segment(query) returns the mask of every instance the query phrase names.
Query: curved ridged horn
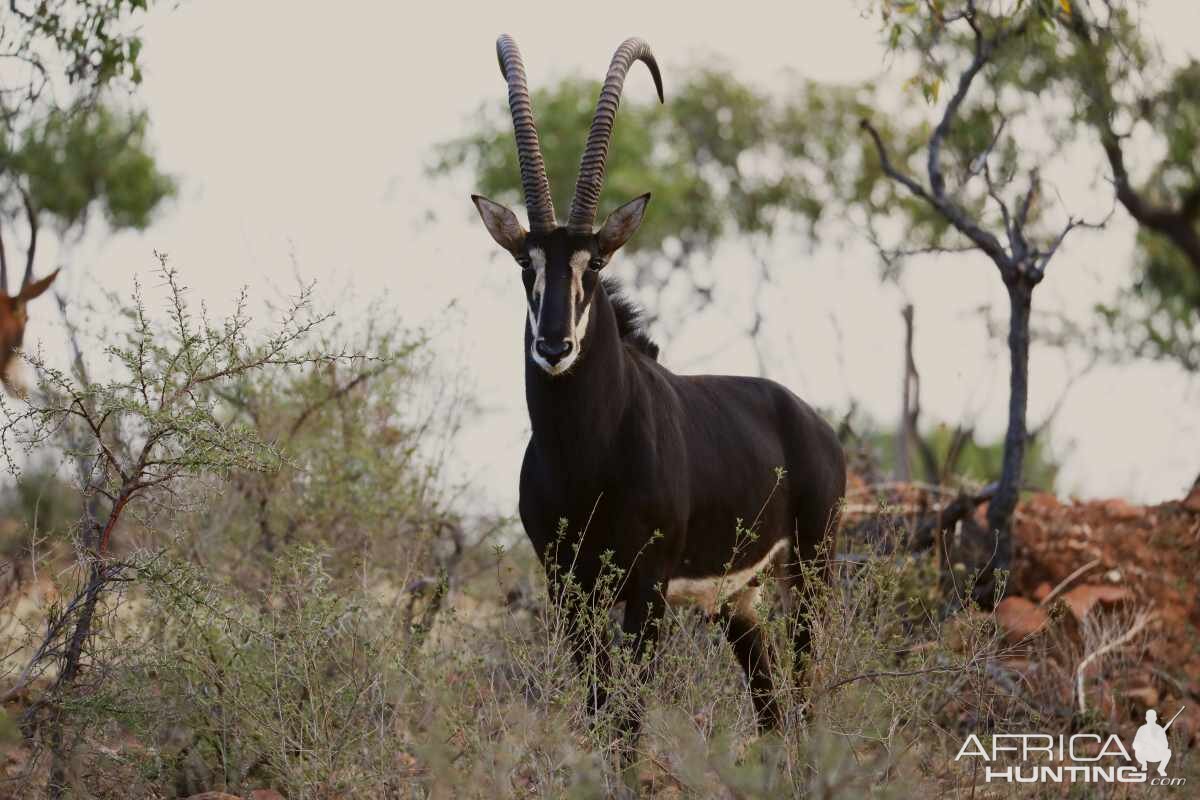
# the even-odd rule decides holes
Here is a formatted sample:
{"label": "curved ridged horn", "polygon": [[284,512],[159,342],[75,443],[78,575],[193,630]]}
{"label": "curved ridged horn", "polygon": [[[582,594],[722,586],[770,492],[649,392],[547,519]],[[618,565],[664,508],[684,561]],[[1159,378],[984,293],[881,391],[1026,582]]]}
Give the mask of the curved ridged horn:
{"label": "curved ridged horn", "polygon": [[582,158],[567,228],[576,233],[591,233],[605,176],[606,164],[613,126],[626,74],[634,61],[641,61],[647,65],[653,78],[660,102],[663,102],[662,80],[658,65],[648,44],[639,38],[629,38],[622,43],[613,56],[605,81],[602,87]]}
{"label": "curved ridged horn", "polygon": [[523,189],[532,232],[545,232],[553,230],[557,226],[550,189],[533,115],[523,62],[517,45],[511,36],[504,34],[499,37],[496,44],[498,60],[501,72],[507,82],[509,106],[512,115]]}

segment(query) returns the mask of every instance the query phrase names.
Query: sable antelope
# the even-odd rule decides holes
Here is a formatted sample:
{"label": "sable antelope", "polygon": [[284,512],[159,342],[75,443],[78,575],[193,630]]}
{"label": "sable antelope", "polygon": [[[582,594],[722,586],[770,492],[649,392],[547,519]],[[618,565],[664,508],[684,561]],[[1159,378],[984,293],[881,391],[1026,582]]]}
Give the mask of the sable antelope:
{"label": "sable antelope", "polygon": [[[36,239],[30,245],[21,286],[17,294],[10,296],[8,292],[7,259],[3,240],[0,238],[0,381],[10,393],[19,394],[24,391],[15,374],[14,354],[21,347],[28,319],[27,304],[45,292],[58,276],[58,269],[41,279],[33,280],[33,255]],[[36,225],[32,233],[36,237]]]}
{"label": "sable antelope", "polygon": [[[844,457],[833,430],[804,402],[776,382],[750,377],[675,375],[657,361],[657,350],[641,328],[637,311],[600,272],[639,227],[650,198],[646,193],[613,211],[598,230],[593,230],[613,124],[626,74],[635,60],[647,64],[662,101],[661,73],[647,43],[630,38],[616,50],[599,97],[566,226],[557,225],[520,54],[514,40],[505,34],[497,42],[498,59],[507,83],[530,231],[523,230],[512,210],[476,194],[472,199],[490,235],[521,265],[527,307],[523,313],[526,396],[532,431],[521,469],[519,510],[524,527],[549,576],[555,601],[563,602],[561,577],[570,571],[584,591],[594,593],[605,561],[625,571],[618,599],[625,602],[623,628],[639,657],[654,645],[667,602],[695,604],[725,620],[729,640],[746,672],[761,727],[779,725],[768,656],[755,614],[759,572],[773,564],[789,589],[801,580],[800,562],[815,557],[822,542],[832,541],[845,483]],[[582,670],[589,661],[588,636],[573,623],[574,651]],[[794,642],[798,657],[808,650],[809,632],[798,622]],[[605,687],[602,680],[591,685],[591,711],[605,703]],[[752,521],[753,537],[739,536],[739,520]],[[563,519],[575,534],[557,542]]]}

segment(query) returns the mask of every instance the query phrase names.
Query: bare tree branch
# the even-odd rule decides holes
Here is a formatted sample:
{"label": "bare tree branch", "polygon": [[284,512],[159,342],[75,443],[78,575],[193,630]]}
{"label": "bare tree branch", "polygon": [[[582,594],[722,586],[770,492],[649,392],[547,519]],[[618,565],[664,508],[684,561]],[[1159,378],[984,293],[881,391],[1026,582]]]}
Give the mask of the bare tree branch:
{"label": "bare tree branch", "polygon": [[[1099,134],[1101,144],[1113,173],[1112,178],[1117,199],[1140,225],[1165,237],[1183,253],[1197,273],[1200,274],[1200,231],[1197,224],[1200,213],[1200,183],[1185,192],[1177,208],[1154,203],[1133,186],[1126,165],[1122,142],[1125,137],[1114,129],[1113,122],[1118,107],[1106,75],[1101,75],[1086,84],[1085,89],[1093,106],[1089,121]],[[1082,46],[1096,52],[1099,47],[1093,30],[1086,19],[1081,4],[1073,4],[1068,20],[1068,28]]]}
{"label": "bare tree branch", "polygon": [[1087,710],[1085,691],[1085,683],[1086,671],[1093,661],[1127,644],[1135,637],[1150,623],[1157,619],[1157,614],[1153,612],[1141,612],[1134,619],[1127,630],[1119,636],[1102,641],[1099,647],[1085,656],[1080,662],[1076,669],[1076,689],[1078,709],[1080,714],[1085,714]]}
{"label": "bare tree branch", "polygon": [[990,57],[993,44],[984,37],[976,19],[976,10],[974,0],[969,0],[962,16],[968,22],[974,33],[974,46],[972,60],[960,75],[956,90],[949,101],[938,124],[932,134],[929,141],[927,169],[933,197],[940,201],[945,201],[945,182],[941,170],[940,158],[942,144],[950,130],[956,115],[967,95],[973,81]]}
{"label": "bare tree branch", "polygon": [[1002,269],[1008,268],[1010,260],[999,240],[968,217],[962,209],[948,199],[940,199],[929,192],[913,178],[898,170],[891,162],[881,136],[868,120],[862,119],[859,126],[869,134],[873,141],[880,161],[881,168],[887,176],[904,186],[913,194],[925,201],[965,236],[979,249],[985,253]]}
{"label": "bare tree branch", "polygon": [[2,224],[3,220],[0,218],[0,291],[7,295],[8,290],[7,269],[7,255],[3,235]]}
{"label": "bare tree branch", "polygon": [[38,232],[38,216],[28,192],[21,188],[21,194],[30,229],[30,235],[26,258],[26,264],[21,286],[22,290],[31,282],[36,252]]}

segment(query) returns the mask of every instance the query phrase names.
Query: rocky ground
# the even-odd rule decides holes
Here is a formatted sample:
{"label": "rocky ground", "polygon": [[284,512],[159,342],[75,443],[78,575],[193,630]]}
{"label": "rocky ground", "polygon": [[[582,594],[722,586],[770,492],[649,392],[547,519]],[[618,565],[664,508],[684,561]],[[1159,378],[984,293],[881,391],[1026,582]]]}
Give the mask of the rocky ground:
{"label": "rocky ground", "polygon": [[[1177,719],[1173,733],[1193,745],[1200,736],[1200,481],[1184,499],[1153,506],[1137,506],[1122,500],[1063,500],[1046,493],[1027,495],[1018,506],[1014,534],[1014,560],[1005,598],[995,607],[995,621],[1005,640],[1002,662],[1020,683],[1013,690],[1048,712],[1077,724],[1089,714],[1132,731],[1151,707],[1169,719],[1181,706],[1191,708]],[[987,496],[952,493],[937,487],[908,484],[868,485],[851,477],[846,530],[851,537],[875,541],[898,529],[902,545],[918,551],[943,548],[946,562],[986,563],[991,555],[986,522]]]}
{"label": "rocky ground", "polygon": [[[1193,711],[1177,718],[1178,734],[1194,744],[1200,728],[1200,489],[1199,485],[1182,501],[1142,507],[1119,500],[1064,502],[1044,493],[1028,498],[1019,509],[1016,530],[1016,550],[1011,593],[996,609],[998,622],[1014,642],[1050,635],[1056,626],[1060,636],[1074,643],[1083,657],[1105,650],[1084,667],[1085,706],[1096,704],[1107,710],[1127,700],[1134,715],[1151,707],[1168,718],[1184,705]],[[1065,622],[1055,626],[1056,605]],[[1116,667],[1105,670],[1104,661],[1117,662]]]}

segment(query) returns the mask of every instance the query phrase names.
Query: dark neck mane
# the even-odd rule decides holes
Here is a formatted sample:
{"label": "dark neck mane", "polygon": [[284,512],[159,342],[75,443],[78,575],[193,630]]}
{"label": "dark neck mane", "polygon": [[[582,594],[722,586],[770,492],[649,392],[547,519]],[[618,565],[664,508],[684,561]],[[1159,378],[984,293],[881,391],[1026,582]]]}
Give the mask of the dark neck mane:
{"label": "dark neck mane", "polygon": [[618,332],[621,340],[652,359],[657,360],[660,348],[649,336],[646,327],[644,310],[626,294],[624,288],[616,278],[604,277],[603,286],[616,317]]}

